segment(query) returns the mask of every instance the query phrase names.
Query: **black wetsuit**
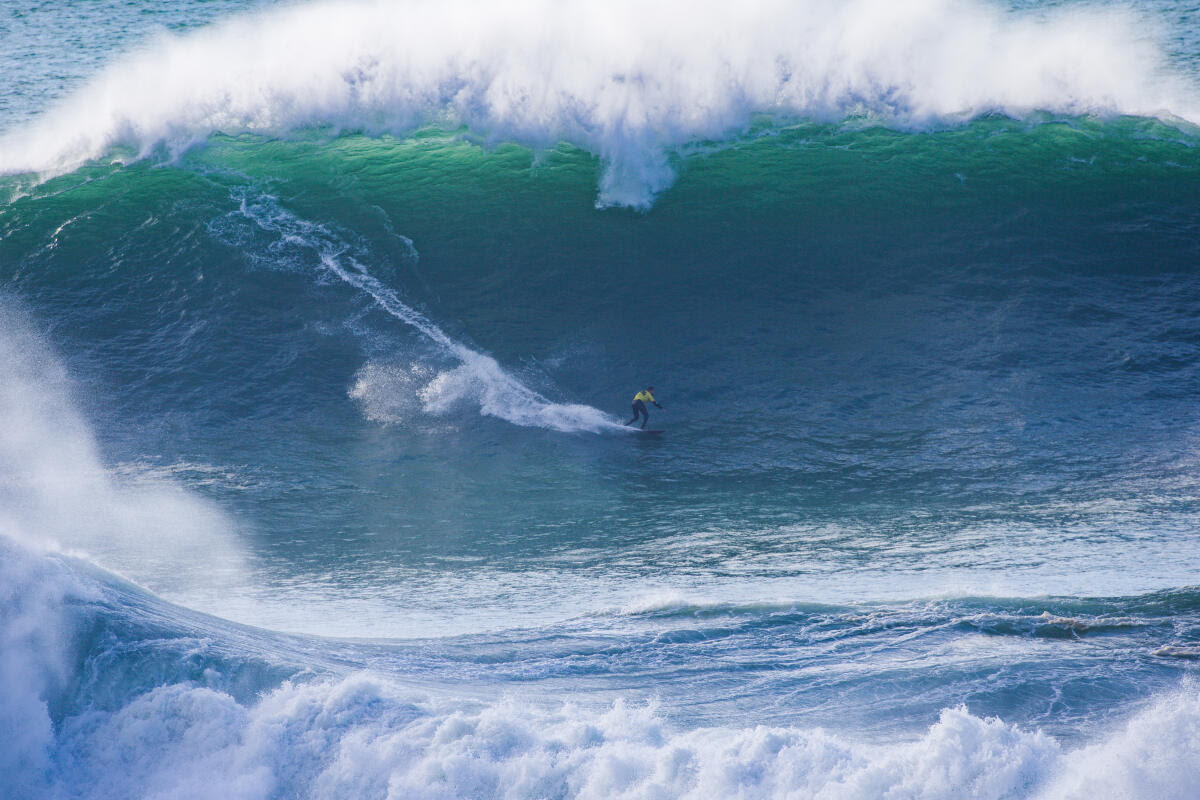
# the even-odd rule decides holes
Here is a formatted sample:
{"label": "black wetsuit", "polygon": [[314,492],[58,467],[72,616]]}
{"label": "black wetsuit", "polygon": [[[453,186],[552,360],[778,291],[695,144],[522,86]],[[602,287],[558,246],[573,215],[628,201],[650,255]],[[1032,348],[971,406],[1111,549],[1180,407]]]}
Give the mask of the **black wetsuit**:
{"label": "black wetsuit", "polygon": [[649,419],[649,415],[644,400],[648,399],[652,404],[661,409],[661,405],[655,401],[652,393],[647,389],[635,395],[632,405],[633,418],[625,424],[630,426],[636,422],[640,415],[643,419],[641,426],[644,429]]}
{"label": "black wetsuit", "polygon": [[644,417],[641,427],[644,428],[649,419],[648,411],[643,401],[639,400],[635,400],[632,405],[633,418],[625,425],[631,425],[637,421],[639,416]]}

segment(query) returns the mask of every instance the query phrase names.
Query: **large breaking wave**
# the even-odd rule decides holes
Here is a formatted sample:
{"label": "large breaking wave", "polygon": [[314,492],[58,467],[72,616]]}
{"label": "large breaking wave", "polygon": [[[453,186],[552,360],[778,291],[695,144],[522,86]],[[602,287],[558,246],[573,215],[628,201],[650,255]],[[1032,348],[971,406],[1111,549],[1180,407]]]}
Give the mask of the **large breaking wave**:
{"label": "large breaking wave", "polygon": [[1172,73],[1143,20],[1129,11],[1080,9],[1038,15],[1007,12],[974,0],[930,0],[899,4],[881,0],[758,0],[750,4],[665,0],[655,3],[528,0],[500,5],[467,0],[354,3],[342,0],[241,17],[186,36],[168,36],[118,61],[28,127],[8,132],[0,141],[0,172],[58,174],[105,155],[176,154],[216,133],[282,135],[313,128],[404,134],[424,125],[464,128],[483,141],[513,141],[537,149],[567,141],[602,160],[598,204],[645,207],[674,180],[673,152],[695,141],[725,139],[747,130],[762,113],[777,120],[854,118],[901,127],[944,126],[994,111],[1018,117],[1037,110],[1072,115],[1128,114],[1200,120],[1193,90],[1184,78]]}

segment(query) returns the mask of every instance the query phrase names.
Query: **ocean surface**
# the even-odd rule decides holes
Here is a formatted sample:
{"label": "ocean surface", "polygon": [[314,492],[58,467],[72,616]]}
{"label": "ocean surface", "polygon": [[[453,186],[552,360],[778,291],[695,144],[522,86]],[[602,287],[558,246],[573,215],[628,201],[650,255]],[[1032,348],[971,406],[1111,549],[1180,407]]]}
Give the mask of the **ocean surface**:
{"label": "ocean surface", "polygon": [[[1200,8],[1181,1],[991,0],[511,0],[275,2],[248,0],[6,0],[0,21],[0,798],[32,798],[471,798],[938,800],[1196,800],[1200,778]],[[625,427],[633,393],[655,386],[649,437]]]}

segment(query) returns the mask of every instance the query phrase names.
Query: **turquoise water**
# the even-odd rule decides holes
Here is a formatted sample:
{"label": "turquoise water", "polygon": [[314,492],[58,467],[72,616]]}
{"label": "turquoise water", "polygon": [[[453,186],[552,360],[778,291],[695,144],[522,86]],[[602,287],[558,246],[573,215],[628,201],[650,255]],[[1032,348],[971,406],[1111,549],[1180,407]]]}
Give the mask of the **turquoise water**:
{"label": "turquoise water", "polygon": [[[19,734],[0,749],[7,797],[503,797],[1190,798],[1196,781],[1197,520],[1198,170],[1194,11],[1176,4],[770,3],[735,10],[708,5],[219,3],[17,8],[2,24],[4,74],[19,74],[0,98],[0,548],[3,552],[0,719]],[[654,384],[653,439],[628,433],[629,397]]]}

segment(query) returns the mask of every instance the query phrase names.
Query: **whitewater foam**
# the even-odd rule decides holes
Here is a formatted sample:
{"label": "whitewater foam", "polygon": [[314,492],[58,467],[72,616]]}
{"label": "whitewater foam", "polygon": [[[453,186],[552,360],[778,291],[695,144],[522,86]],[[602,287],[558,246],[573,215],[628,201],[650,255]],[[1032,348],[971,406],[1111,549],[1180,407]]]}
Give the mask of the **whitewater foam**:
{"label": "whitewater foam", "polygon": [[536,704],[515,695],[491,702],[426,694],[399,686],[383,675],[362,673],[335,680],[284,684],[253,704],[240,703],[221,691],[179,683],[160,686],[108,710],[93,708],[63,721],[53,745],[58,755],[49,771],[53,791],[40,796],[183,796],[195,798],[324,797],[448,798],[480,797],[671,798],[793,798],[945,800],[1072,800],[1090,797],[1190,799],[1197,777],[1200,700],[1190,689],[1163,698],[1095,745],[1069,753],[1047,734],[972,715],[965,708],[946,709],[927,731],[910,741],[867,745],[841,734],[799,727],[677,728],[652,703],[618,701],[608,706]]}
{"label": "whitewater foam", "polygon": [[[852,729],[832,731],[806,725],[802,710],[789,725],[681,727],[653,700],[580,697],[571,703],[510,688],[497,700],[486,684],[433,693],[398,674],[364,671],[340,674],[294,666],[292,681],[266,677],[267,685],[235,697],[236,673],[273,646],[272,634],[222,630],[225,624],[211,619],[204,635],[226,641],[192,648],[194,633],[179,634],[183,614],[146,596],[147,608],[120,602],[97,580],[84,579],[73,561],[0,542],[0,722],[23,734],[0,746],[0,786],[9,798],[187,797],[194,798],[328,797],[453,798],[471,797],[694,798],[724,797],[947,800],[967,797],[996,800],[1081,800],[1092,797],[1186,800],[1200,780],[1200,695],[1190,683],[1141,706],[1121,726],[1087,732],[1092,744],[1070,751],[1048,734],[958,708],[945,708],[927,729],[887,741],[863,741]],[[86,635],[98,622],[128,631],[123,638]]]}
{"label": "whitewater foam", "polygon": [[47,701],[71,681],[69,649],[66,639],[71,626],[64,608],[70,600],[89,595],[80,584],[53,567],[50,561],[19,551],[0,533],[0,622],[0,728],[11,733],[0,746],[0,785],[8,796],[33,797],[42,795],[47,788],[44,779],[48,771],[54,743],[54,732]]}
{"label": "whitewater foam", "polygon": [[602,159],[598,204],[644,208],[675,179],[674,149],[697,140],[723,140],[747,129],[755,115],[836,121],[853,117],[901,127],[945,126],[993,111],[1021,117],[1035,110],[1071,115],[1129,114],[1200,120],[1193,85],[1169,71],[1163,53],[1146,35],[1155,25],[1126,10],[1072,9],[1046,14],[1007,12],[976,0],[927,0],[900,4],[884,0],[757,0],[751,3],[667,1],[532,0],[500,5],[469,0],[389,3],[338,0],[241,17],[186,36],[168,36],[103,70],[83,88],[33,122],[0,138],[0,172],[58,174],[123,148],[142,158],[160,148],[174,156],[216,133],[282,135],[315,128],[406,134],[421,126],[466,127],[479,142],[512,141],[540,150],[564,140]]}

